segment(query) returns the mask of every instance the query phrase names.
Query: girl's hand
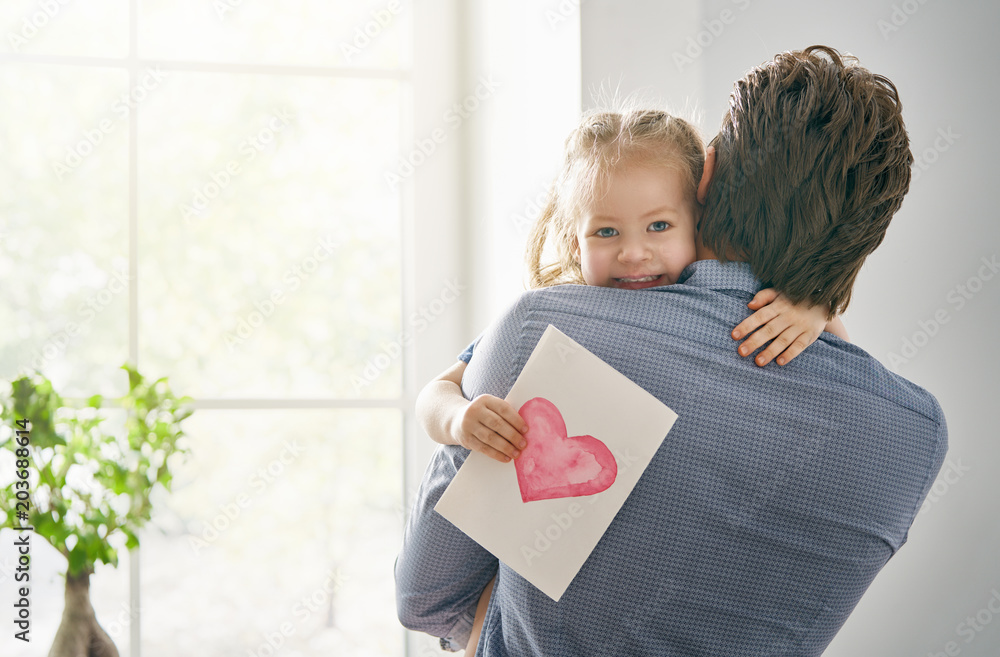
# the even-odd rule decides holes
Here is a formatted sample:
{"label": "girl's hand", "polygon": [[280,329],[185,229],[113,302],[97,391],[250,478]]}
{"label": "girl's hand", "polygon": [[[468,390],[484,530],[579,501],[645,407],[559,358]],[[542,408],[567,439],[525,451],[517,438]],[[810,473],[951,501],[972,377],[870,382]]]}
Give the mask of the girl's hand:
{"label": "girl's hand", "polygon": [[517,458],[527,443],[523,435],[527,430],[527,425],[513,407],[506,401],[497,397],[483,394],[471,401],[459,413],[452,425],[452,436],[457,443],[468,449],[480,452],[501,462],[508,462],[513,458]]}
{"label": "girl's hand", "polygon": [[748,304],[749,308],[756,311],[732,330],[733,339],[738,340],[749,335],[737,351],[742,356],[746,356],[765,344],[771,342],[755,359],[757,365],[764,366],[776,358],[779,365],[785,365],[816,340],[827,325],[828,309],[821,306],[810,306],[805,303],[793,304],[782,294],[771,287],[760,291]]}

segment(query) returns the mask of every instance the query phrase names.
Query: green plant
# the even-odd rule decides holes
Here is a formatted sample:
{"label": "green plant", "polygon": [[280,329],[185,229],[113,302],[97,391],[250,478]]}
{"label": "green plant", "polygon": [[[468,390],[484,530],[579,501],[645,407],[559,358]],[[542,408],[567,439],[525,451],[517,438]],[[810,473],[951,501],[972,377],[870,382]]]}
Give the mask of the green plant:
{"label": "green plant", "polygon": [[[151,494],[158,488],[170,490],[171,468],[185,452],[181,422],[191,414],[190,399],[174,397],[164,377],[148,383],[133,366],[123,365],[129,377],[129,392],[117,402],[127,411],[124,431],[107,431],[100,396],[91,397],[84,408],[69,408],[47,378],[37,373],[15,378],[0,399],[0,417],[3,421],[0,448],[14,452],[18,447],[12,436],[16,421],[30,421],[29,474],[30,487],[28,524],[67,559],[65,610],[50,655],[73,657],[88,655],[118,655],[114,645],[98,624],[89,601],[89,578],[97,563],[118,565],[117,541],[129,550],[139,545],[139,531],[152,514]],[[6,485],[0,503],[5,525],[16,528],[26,523],[18,519],[14,479]]]}

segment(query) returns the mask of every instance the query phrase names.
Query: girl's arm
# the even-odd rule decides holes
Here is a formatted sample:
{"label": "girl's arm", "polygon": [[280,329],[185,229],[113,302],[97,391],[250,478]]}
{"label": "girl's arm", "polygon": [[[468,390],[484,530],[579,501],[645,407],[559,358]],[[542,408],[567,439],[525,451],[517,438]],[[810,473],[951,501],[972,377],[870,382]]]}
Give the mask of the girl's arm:
{"label": "girl's arm", "polygon": [[828,322],[825,328],[825,331],[829,332],[844,340],[849,342],[850,340],[846,327],[838,315]]}
{"label": "girl's arm", "polygon": [[776,359],[779,365],[785,365],[816,340],[825,329],[845,340],[849,340],[846,328],[838,317],[828,321],[826,308],[805,303],[793,304],[775,289],[770,288],[760,291],[748,305],[755,312],[732,330],[732,338],[738,340],[748,335],[738,351],[741,356],[746,356],[769,342],[768,346],[756,356],[755,361],[761,367]]}
{"label": "girl's arm", "polygon": [[416,399],[416,414],[421,426],[432,439],[441,444],[457,444],[474,451],[479,451],[501,462],[508,462],[519,455],[526,443],[523,434],[527,429],[526,424],[513,407],[503,399],[490,395],[481,395],[471,402],[464,397],[461,388],[462,376],[468,364],[458,361],[425,386]]}

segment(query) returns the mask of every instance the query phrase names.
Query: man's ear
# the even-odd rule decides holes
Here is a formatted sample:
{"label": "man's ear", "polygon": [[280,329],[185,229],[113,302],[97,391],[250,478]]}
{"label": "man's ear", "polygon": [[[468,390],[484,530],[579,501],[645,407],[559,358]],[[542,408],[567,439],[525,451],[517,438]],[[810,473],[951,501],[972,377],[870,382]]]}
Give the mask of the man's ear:
{"label": "man's ear", "polygon": [[706,153],[702,176],[697,188],[696,196],[699,203],[704,205],[706,200],[710,183],[715,173],[716,157],[715,146],[707,146]]}

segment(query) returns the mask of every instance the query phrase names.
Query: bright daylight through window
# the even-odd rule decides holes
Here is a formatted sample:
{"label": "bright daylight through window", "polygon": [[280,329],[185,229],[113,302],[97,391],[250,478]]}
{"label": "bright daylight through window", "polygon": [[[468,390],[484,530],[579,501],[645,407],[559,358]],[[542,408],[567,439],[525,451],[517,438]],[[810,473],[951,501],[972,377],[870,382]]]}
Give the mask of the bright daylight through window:
{"label": "bright daylight through window", "polygon": [[[402,192],[384,183],[408,133],[412,16],[408,2],[258,2],[186,0],[12,1],[0,5],[0,149],[0,269],[5,291],[0,297],[0,379],[11,380],[26,368],[39,369],[72,401],[102,394],[109,428],[124,421],[113,400],[129,389],[121,364],[132,360],[148,378],[168,377],[173,392],[194,398],[197,410],[184,424],[191,452],[142,533],[138,562],[124,551],[118,568],[99,565],[91,579],[90,601],[121,655],[136,655],[137,627],[143,657],[196,655],[343,654],[402,655],[405,635],[395,616],[391,565],[401,537],[404,390],[401,358],[393,359],[362,387],[353,385],[375,353],[400,333],[403,302]],[[66,560],[37,536],[32,545],[32,644],[14,645],[9,657],[43,654],[59,627]],[[9,553],[0,553],[0,581],[8,576]]]}

